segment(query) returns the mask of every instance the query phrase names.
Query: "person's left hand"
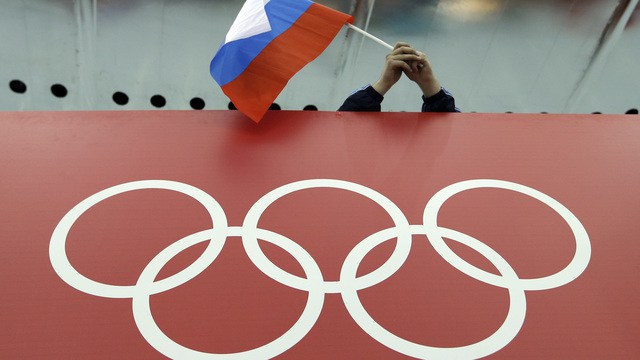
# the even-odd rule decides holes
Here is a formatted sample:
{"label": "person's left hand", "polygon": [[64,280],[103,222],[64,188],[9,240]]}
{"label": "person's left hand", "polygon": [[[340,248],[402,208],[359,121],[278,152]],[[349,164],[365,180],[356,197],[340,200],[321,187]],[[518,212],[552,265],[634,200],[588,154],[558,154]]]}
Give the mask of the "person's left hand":
{"label": "person's left hand", "polygon": [[417,83],[426,98],[434,95],[439,92],[441,88],[441,84],[434,74],[432,67],[427,57],[424,53],[418,51],[417,54],[420,59],[409,61],[407,63],[413,71],[410,72],[403,69],[404,74],[411,80]]}

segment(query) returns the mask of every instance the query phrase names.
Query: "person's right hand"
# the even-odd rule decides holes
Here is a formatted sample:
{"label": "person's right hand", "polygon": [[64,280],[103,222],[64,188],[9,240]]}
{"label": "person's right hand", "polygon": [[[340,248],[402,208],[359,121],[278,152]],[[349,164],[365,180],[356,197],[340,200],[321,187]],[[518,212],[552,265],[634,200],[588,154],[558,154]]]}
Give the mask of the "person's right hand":
{"label": "person's right hand", "polygon": [[423,60],[420,53],[414,49],[407,43],[399,42],[394,46],[394,50],[386,56],[386,61],[384,69],[379,79],[372,86],[376,91],[382,95],[384,95],[388,92],[390,88],[398,82],[403,72],[409,74],[419,70],[416,65],[414,70],[409,64],[416,64]]}

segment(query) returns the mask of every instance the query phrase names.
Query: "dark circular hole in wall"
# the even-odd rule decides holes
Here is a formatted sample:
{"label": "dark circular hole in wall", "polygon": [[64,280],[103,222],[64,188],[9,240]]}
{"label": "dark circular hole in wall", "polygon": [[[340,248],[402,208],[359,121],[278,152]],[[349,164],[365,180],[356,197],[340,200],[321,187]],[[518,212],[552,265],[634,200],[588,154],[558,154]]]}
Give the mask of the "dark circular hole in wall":
{"label": "dark circular hole in wall", "polygon": [[55,84],[51,86],[51,91],[53,95],[59,98],[63,98],[67,96],[68,92],[67,88],[64,85],[60,84]]}
{"label": "dark circular hole in wall", "polygon": [[112,98],[115,103],[122,106],[126,105],[129,101],[129,98],[126,93],[118,91],[113,94]]}
{"label": "dark circular hole in wall", "polygon": [[14,80],[10,81],[9,86],[12,91],[16,93],[22,94],[26,92],[27,91],[27,87],[25,83],[20,80],[15,79],[17,80]]}
{"label": "dark circular hole in wall", "polygon": [[195,110],[200,110],[204,109],[205,105],[205,101],[201,98],[197,97],[195,97],[191,99],[190,104],[191,108]]}
{"label": "dark circular hole in wall", "polygon": [[157,108],[161,108],[165,106],[166,104],[166,99],[161,95],[155,95],[151,97],[150,101],[153,106]]}

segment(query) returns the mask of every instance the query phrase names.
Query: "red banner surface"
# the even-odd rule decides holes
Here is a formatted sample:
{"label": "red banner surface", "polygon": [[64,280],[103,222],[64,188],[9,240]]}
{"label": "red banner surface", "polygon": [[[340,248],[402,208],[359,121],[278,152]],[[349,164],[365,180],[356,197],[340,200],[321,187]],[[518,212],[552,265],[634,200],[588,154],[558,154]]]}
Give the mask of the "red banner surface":
{"label": "red banner surface", "polygon": [[272,112],[257,126],[235,112],[165,112],[30,112],[1,114],[0,241],[1,305],[0,358],[43,359],[257,358],[306,359],[402,358],[581,359],[640,359],[640,282],[636,279],[640,269],[640,120],[627,116],[376,113]]}

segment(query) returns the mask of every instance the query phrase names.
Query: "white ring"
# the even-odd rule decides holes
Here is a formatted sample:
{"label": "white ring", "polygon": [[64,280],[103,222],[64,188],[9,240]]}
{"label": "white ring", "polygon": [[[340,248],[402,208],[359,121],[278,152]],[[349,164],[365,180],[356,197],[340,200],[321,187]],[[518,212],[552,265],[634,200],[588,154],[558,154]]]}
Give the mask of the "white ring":
{"label": "white ring", "polygon": [[[428,346],[415,343],[399,337],[382,327],[367,313],[358,296],[356,289],[345,289],[342,293],[343,301],[348,311],[356,323],[370,336],[382,344],[405,355],[424,359],[472,359],[484,357],[498,351],[512,341],[519,331],[524,321],[526,313],[526,300],[524,290],[517,287],[508,288],[510,301],[509,311],[505,320],[498,330],[490,336],[474,344],[458,347],[451,347],[445,348]],[[514,282],[518,280],[517,275],[508,263],[496,252],[481,242],[463,233],[447,229],[440,230],[448,238],[464,244],[472,248],[487,258],[505,278]],[[368,251],[352,252],[353,257],[346,261],[341,273],[341,280],[348,283],[355,280],[358,266]],[[371,244],[358,244],[370,250],[381,243],[380,239],[370,238]],[[426,229],[421,226],[411,226],[413,234],[424,234]]]}
{"label": "white ring", "polygon": [[[506,181],[480,179],[460,182],[446,187],[434,195],[425,207],[423,218],[429,240],[438,253],[453,266],[465,274],[478,280],[486,283],[505,288],[513,286],[520,286],[526,290],[541,290],[555,288],[566,284],[577,278],[586,268],[589,262],[591,254],[591,247],[588,235],[584,227],[572,212],[556,200],[541,192],[526,186]],[[512,284],[505,278],[488,272],[474,266],[457,255],[446,245],[437,222],[437,217],[440,207],[452,196],[463,191],[478,188],[497,188],[515,191],[534,198],[549,206],[565,220],[572,230],[576,243],[575,255],[569,264],[562,270],[555,274],[540,278],[528,279],[520,279],[518,285]]]}
{"label": "white ring", "polygon": [[206,208],[215,226],[213,230],[209,230],[212,240],[201,256],[192,264],[178,273],[154,283],[153,288],[146,291],[157,293],[176,286],[176,282],[181,281],[185,282],[196,276],[213,261],[223,247],[227,226],[227,220],[224,212],[218,203],[208,193],[189,185],[172,181],[158,180],[146,180],[126,183],[105,189],[85,199],[75,206],[63,217],[54,230],[50,241],[49,252],[50,261],[55,271],[59,277],[71,286],[83,292],[97,296],[112,298],[131,298],[136,290],[135,286],[124,286],[105,284],[92,280],[79,273],[71,264],[66,253],[66,242],[69,231],[73,225],[88,209],[104,200],[116,195],[130,191],[145,189],[163,189],[176,191],[192,197]]}
{"label": "white ring", "polygon": [[[324,293],[319,289],[310,289],[306,305],[300,317],[290,329],[278,338],[267,344],[251,350],[235,353],[216,354],[202,352],[188,348],[177,343],[171,339],[158,327],[151,312],[149,292],[138,291],[133,298],[133,310],[134,318],[140,332],[150,345],[169,358],[208,359],[268,359],[276,356],[288,350],[304,338],[314,325],[319,317],[324,303]],[[315,262],[309,260],[305,251],[297,244],[281,235],[267,231],[261,230],[259,234],[260,238],[280,247],[291,254],[301,265],[307,277],[316,283],[323,279],[320,270]],[[164,250],[155,257],[142,272],[138,280],[137,287],[141,289],[153,286],[155,278],[166,263],[179,253],[194,244],[183,239]],[[241,236],[245,233],[244,229],[231,227],[229,236]],[[207,239],[201,237],[202,242]]]}
{"label": "white ring", "polygon": [[[251,208],[246,215],[243,225],[246,231],[243,241],[244,248],[252,262],[266,275],[283,284],[300,290],[309,291],[313,288],[321,285],[324,291],[328,293],[339,293],[342,288],[340,281],[325,281],[321,284],[317,284],[305,279],[286,272],[271,262],[259,247],[257,238],[258,221],[265,210],[279,198],[297,191],[315,188],[331,188],[347,190],[364,196],[372,200],[387,211],[397,228],[402,229],[408,227],[408,221],[400,209],[391,201],[381,194],[371,189],[355,183],[345,181],[328,179],[315,179],[295,182],[279,187],[260,198]],[[394,251],[388,260],[380,267],[365,276],[369,279],[385,279],[395,273],[408,257],[411,246],[411,236],[407,233],[400,233]]]}

